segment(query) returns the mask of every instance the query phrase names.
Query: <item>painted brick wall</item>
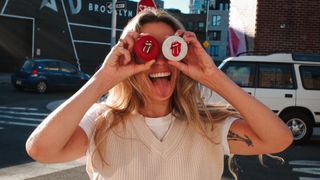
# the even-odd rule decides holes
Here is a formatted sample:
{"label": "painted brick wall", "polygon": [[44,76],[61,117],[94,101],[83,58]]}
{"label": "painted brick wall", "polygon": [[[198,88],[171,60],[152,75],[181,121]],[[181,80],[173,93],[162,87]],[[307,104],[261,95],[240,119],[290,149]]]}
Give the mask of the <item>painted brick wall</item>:
{"label": "painted brick wall", "polygon": [[275,1],[265,0],[258,0],[257,7],[256,33],[254,40],[254,51],[258,51],[270,53],[282,51],[287,52],[320,53],[320,0],[279,0]]}

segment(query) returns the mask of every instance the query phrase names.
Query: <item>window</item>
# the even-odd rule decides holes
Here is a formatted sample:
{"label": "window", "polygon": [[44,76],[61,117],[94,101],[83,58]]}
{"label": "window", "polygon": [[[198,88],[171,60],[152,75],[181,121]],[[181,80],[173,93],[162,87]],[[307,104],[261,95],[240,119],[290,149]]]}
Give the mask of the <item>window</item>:
{"label": "window", "polygon": [[71,65],[66,63],[61,63],[61,71],[68,73],[73,73],[77,72],[77,71],[74,66]]}
{"label": "window", "polygon": [[213,15],[212,18],[212,25],[215,26],[220,26],[221,22],[221,16],[215,15]]}
{"label": "window", "polygon": [[230,62],[226,64],[222,70],[226,75],[238,85],[241,87],[254,87],[255,68],[255,64],[251,63],[244,63]]}
{"label": "window", "polygon": [[205,23],[204,22],[200,22],[198,23],[199,31],[204,31],[205,29]]}
{"label": "window", "polygon": [[27,72],[31,72],[32,71],[34,67],[34,63],[31,61],[27,61],[23,64],[22,69],[23,71]]}
{"label": "window", "polygon": [[59,64],[56,62],[46,62],[42,63],[39,63],[38,69],[39,67],[39,69],[43,69],[47,71],[59,71]]}
{"label": "window", "polygon": [[209,10],[216,10],[216,2],[214,1],[209,1]]}
{"label": "window", "polygon": [[303,86],[305,89],[316,90],[320,90],[320,66],[300,66],[300,72]]}
{"label": "window", "polygon": [[228,11],[229,11],[229,4],[227,2],[225,5],[225,10]]}
{"label": "window", "polygon": [[219,56],[219,46],[218,45],[214,45],[210,47],[210,55],[213,56]]}
{"label": "window", "polygon": [[209,40],[220,41],[221,39],[221,31],[210,31],[208,32]]}
{"label": "window", "polygon": [[291,65],[283,64],[261,64],[259,67],[259,80],[258,87],[263,88],[268,88],[287,89],[292,89],[294,88],[293,77],[292,69],[293,69]]}
{"label": "window", "polygon": [[219,10],[222,11],[224,10],[224,5],[225,4],[221,3],[219,5]]}
{"label": "window", "polygon": [[191,30],[192,32],[193,28],[193,22],[187,22],[187,27],[186,28],[187,30]]}

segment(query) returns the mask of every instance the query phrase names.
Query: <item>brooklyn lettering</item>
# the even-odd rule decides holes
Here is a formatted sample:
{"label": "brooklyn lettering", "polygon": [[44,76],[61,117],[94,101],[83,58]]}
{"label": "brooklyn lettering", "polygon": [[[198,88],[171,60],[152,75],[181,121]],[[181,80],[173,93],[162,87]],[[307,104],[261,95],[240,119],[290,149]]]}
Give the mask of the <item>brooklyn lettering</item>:
{"label": "brooklyn lettering", "polygon": [[[103,4],[92,3],[88,3],[88,11],[91,12],[102,14],[110,14],[111,16],[112,12],[112,9],[111,9],[107,6]],[[131,10],[123,9],[117,9],[119,10],[115,10],[117,11],[117,15],[120,16],[129,17],[133,17],[133,12]]]}

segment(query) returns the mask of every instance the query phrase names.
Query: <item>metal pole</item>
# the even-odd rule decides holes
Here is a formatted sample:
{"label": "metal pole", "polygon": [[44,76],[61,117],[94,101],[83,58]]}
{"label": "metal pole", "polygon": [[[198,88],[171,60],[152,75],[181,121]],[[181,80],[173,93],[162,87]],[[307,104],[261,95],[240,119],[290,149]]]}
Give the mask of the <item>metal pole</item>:
{"label": "metal pole", "polygon": [[112,25],[111,40],[111,48],[115,45],[116,39],[116,25],[117,27],[116,19],[117,15],[116,8],[116,4],[117,0],[112,0],[112,23],[111,27]]}
{"label": "metal pole", "polygon": [[[209,16],[209,8],[210,0],[207,0],[206,15],[206,30],[205,28],[206,34],[206,41],[210,42],[209,41],[208,30]],[[209,45],[206,49],[208,53],[209,50],[207,49],[210,49]]]}

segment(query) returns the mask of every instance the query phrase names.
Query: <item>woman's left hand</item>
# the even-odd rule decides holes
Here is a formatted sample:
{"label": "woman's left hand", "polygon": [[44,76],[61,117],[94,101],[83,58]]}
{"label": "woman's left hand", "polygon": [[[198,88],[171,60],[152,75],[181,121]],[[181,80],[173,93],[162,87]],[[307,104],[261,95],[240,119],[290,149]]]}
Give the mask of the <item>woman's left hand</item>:
{"label": "woman's left hand", "polygon": [[183,60],[178,62],[176,61],[168,61],[169,64],[175,67],[181,71],[188,76],[204,85],[208,85],[208,84],[212,78],[213,75],[218,69],[214,63],[212,59],[201,45],[196,36],[195,33],[187,31],[178,30],[175,35],[181,36],[182,34],[183,39],[187,42],[188,46],[188,51],[187,55]]}

